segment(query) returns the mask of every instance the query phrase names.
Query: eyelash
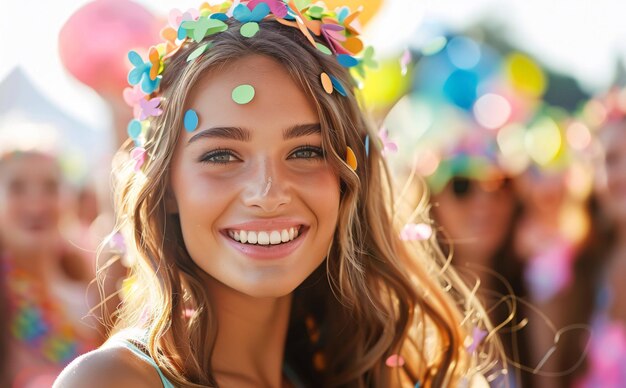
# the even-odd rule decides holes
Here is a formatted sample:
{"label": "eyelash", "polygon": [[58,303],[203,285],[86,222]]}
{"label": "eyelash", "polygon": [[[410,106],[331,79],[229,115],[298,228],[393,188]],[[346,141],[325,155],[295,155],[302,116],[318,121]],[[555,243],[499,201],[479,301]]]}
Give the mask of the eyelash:
{"label": "eyelash", "polygon": [[218,149],[208,152],[201,157],[200,162],[209,164],[224,165],[233,162],[233,160],[222,161],[210,160],[213,158],[221,156],[225,156],[232,157],[239,160],[236,156],[231,150],[225,149]]}
{"label": "eyelash", "polygon": [[[208,152],[201,157],[200,162],[208,164],[224,165],[232,162],[240,160],[233,151],[226,149],[218,149]],[[288,159],[323,159],[325,156],[323,149],[319,147],[309,145],[305,145],[297,148],[288,156]],[[308,157],[295,157],[294,155],[300,152],[310,152],[315,155]],[[219,161],[212,159],[221,156],[228,156],[230,160],[224,161]],[[237,159],[232,161],[232,158]]]}
{"label": "eyelash", "polygon": [[[324,151],[322,148],[310,145],[305,145],[299,147],[292,152],[288,158],[289,159],[323,159],[325,156]],[[302,152],[305,151],[311,152],[317,154],[311,157],[300,158],[291,156],[299,152]]]}

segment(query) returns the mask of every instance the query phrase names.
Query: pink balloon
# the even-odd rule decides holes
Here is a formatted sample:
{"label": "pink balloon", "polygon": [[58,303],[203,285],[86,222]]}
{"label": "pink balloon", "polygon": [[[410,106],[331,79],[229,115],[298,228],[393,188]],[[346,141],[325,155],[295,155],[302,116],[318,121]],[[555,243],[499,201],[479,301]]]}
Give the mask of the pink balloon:
{"label": "pink balloon", "polygon": [[159,33],[162,22],[153,14],[140,5],[130,0],[95,0],[78,9],[67,21],[62,28],[59,35],[59,52],[62,62],[68,71],[80,81],[94,89],[98,93],[106,95],[115,94],[121,95],[122,91],[127,84],[127,75],[130,68],[126,54],[132,49],[139,49],[142,56],[147,48],[160,42]]}

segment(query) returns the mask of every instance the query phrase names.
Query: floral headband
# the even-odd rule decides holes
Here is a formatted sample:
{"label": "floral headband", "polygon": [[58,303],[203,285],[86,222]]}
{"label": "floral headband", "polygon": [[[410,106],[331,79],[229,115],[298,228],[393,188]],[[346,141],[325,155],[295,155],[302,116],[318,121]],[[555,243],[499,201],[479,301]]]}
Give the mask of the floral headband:
{"label": "floral headband", "polygon": [[[324,54],[335,56],[339,64],[350,69],[353,76],[365,77],[365,67],[375,67],[376,63],[373,59],[374,51],[372,47],[364,47],[360,37],[360,27],[357,18],[361,10],[351,12],[348,7],[341,7],[330,11],[322,1],[313,3],[309,0],[261,0],[239,1],[235,0],[216,5],[202,4],[199,9],[191,9],[183,13],[178,10],[170,11],[169,25],[160,32],[165,41],[150,48],[147,61],[134,51],[129,51],[128,58],[133,67],[128,76],[130,86],[123,91],[124,101],[133,108],[134,119],[128,125],[128,133],[136,147],[130,152],[137,172],[145,161],[145,133],[149,125],[150,118],[161,115],[163,111],[159,108],[162,98],[158,94],[161,79],[171,57],[175,55],[185,43],[194,42],[198,46],[187,56],[187,62],[193,62],[211,48],[212,42],[203,40],[230,28],[226,22],[231,18],[241,23],[237,26],[242,36],[253,39],[259,30],[259,22],[265,19],[273,19],[282,24],[300,30],[311,45]],[[346,89],[337,78],[322,71],[320,75],[320,81],[326,93],[331,94],[335,92],[343,96],[347,96]],[[239,104],[245,104],[253,100],[255,91],[252,85],[240,85],[232,91],[232,99]],[[188,110],[184,116],[184,128],[190,132],[196,129],[199,119],[195,111]],[[349,146],[346,152],[346,162],[356,172],[357,165],[354,153]],[[315,41],[314,36],[319,37],[326,44]]]}

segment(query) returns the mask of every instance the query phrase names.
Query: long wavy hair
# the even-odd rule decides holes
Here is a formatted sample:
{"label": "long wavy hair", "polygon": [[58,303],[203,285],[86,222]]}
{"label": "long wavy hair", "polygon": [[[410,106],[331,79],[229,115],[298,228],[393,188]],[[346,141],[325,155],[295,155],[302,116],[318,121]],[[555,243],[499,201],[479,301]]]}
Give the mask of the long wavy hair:
{"label": "long wavy hair", "polygon": [[[249,55],[267,56],[280,63],[314,103],[319,116],[326,159],[340,178],[340,208],[334,238],[325,261],[294,293],[284,361],[312,386],[389,387],[420,381],[422,387],[454,386],[462,377],[488,367],[490,360],[467,353],[465,341],[476,321],[489,330],[488,320],[482,307],[447,264],[433,237],[421,242],[401,242],[398,231],[405,222],[393,201],[392,183],[376,141],[371,141],[369,154],[364,147],[365,136],[376,138],[353,93],[354,82],[348,71],[337,63],[336,58],[316,50],[297,29],[266,19],[254,39],[241,37],[237,22],[229,21],[229,30],[204,39],[212,41],[212,48],[191,64],[185,60],[198,44],[187,44],[167,62],[160,88],[162,114],[151,122],[146,141],[147,159],[142,172],[136,173],[127,155],[132,147],[130,142],[123,146],[115,164],[117,227],[127,238],[127,254],[131,259],[131,286],[125,295],[115,330],[138,326],[147,332],[147,350],[167,377],[178,387],[218,386],[211,363],[212,354],[217,334],[215,312],[205,285],[208,275],[194,263],[186,250],[178,216],[166,211],[171,162],[183,121],[183,113],[191,91],[203,75]],[[335,76],[346,88],[347,96],[325,93],[319,80],[322,71]],[[347,146],[353,149],[359,165],[356,173],[345,163]],[[429,222],[425,200],[411,218],[415,222]],[[399,368],[386,367],[386,358],[400,354],[406,362]],[[484,343],[497,345],[496,338],[488,337]]]}

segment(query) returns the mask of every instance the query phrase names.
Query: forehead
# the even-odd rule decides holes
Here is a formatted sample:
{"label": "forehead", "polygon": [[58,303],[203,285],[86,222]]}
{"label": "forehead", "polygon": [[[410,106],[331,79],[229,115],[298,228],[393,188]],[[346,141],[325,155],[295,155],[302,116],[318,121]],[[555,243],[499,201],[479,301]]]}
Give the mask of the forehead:
{"label": "forehead", "polygon": [[[310,123],[320,121],[312,99],[292,78],[283,65],[268,57],[257,55],[250,55],[213,70],[202,76],[192,88],[185,110],[194,108],[199,118],[198,129],[206,128],[215,125],[239,126],[254,129],[262,129],[269,126],[281,129],[302,122]],[[238,104],[233,100],[232,91],[240,85],[251,85],[254,89],[254,98],[246,104]]]}
{"label": "forehead", "polygon": [[11,156],[4,160],[0,161],[0,181],[14,180],[19,178],[26,179],[40,179],[44,180],[55,179],[60,179],[60,168],[55,160],[49,156],[37,154],[18,154]]}

